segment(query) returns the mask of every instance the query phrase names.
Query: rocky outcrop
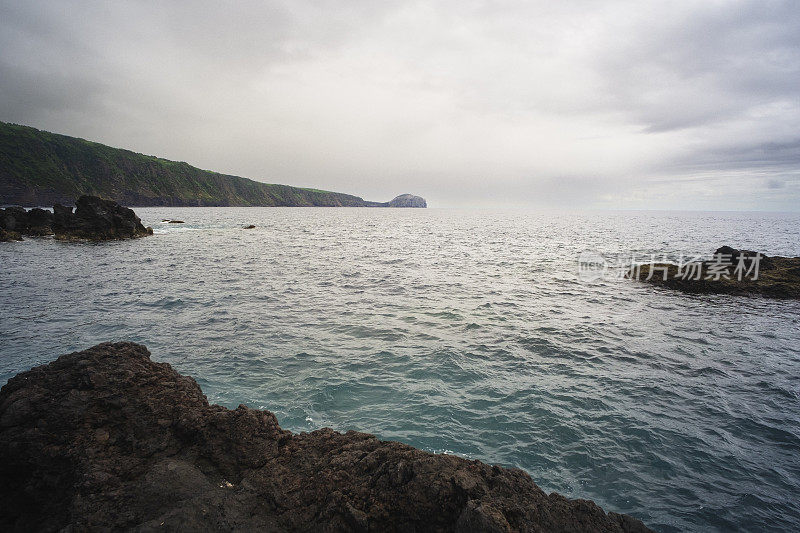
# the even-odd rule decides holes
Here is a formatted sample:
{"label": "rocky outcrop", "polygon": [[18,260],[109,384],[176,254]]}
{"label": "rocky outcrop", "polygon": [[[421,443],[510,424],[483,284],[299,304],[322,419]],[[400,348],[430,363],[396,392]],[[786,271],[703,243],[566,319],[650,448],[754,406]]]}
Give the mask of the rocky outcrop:
{"label": "rocky outcrop", "polygon": [[0,242],[4,242],[19,241],[23,240],[21,234],[17,232],[11,231],[7,231],[3,229],[0,229]]}
{"label": "rocky outcrop", "polygon": [[34,208],[28,211],[21,207],[15,206],[4,209],[0,209],[0,229],[22,235],[36,236],[51,235],[52,231],[53,214],[49,211],[39,208]]}
{"label": "rocky outcrop", "polygon": [[152,234],[152,228],[145,228],[133,210],[121,206],[115,202],[91,196],[83,196],[78,199],[74,214],[72,207],[66,207],[60,204],[55,205],[52,212],[37,207],[28,211],[21,207],[11,207],[0,211],[0,230],[30,236],[55,235],[56,239],[69,240],[115,240],[139,237]]}
{"label": "rocky outcrop", "polygon": [[433,455],[396,442],[383,442],[368,434],[325,429],[295,435],[280,428],[274,414],[241,406],[234,410],[209,404],[194,380],[176,373],[168,364],[151,362],[147,348],[133,343],[102,344],[12,377],[0,393],[0,531],[174,530],[221,531],[649,531],[641,522],[626,515],[606,513],[591,501],[569,499],[540,490],[526,473],[447,455]]}
{"label": "rocky outcrop", "polygon": [[683,265],[663,263],[637,265],[628,272],[628,277],[660,286],[689,293],[706,294],[755,295],[773,298],[788,299],[800,299],[800,257],[767,256],[753,251],[736,249],[728,246],[723,246],[716,250],[709,261],[688,262]]}

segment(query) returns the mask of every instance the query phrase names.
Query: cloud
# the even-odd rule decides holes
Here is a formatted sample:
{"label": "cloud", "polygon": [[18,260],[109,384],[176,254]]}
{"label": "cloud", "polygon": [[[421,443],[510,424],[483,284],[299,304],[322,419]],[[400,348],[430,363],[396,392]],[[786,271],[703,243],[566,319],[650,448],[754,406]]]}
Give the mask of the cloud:
{"label": "cloud", "polygon": [[[0,119],[88,138],[255,179],[338,190],[380,200],[407,191],[427,196],[430,205],[556,205],[598,207],[671,207],[665,191],[690,184],[699,194],[698,208],[783,209],[799,204],[797,187],[765,188],[764,183],[796,183],[800,162],[796,125],[800,120],[800,12],[792,1],[633,2],[629,1],[551,3],[542,1],[390,2],[131,2],[120,4],[87,1],[66,3],[0,1]],[[745,195],[733,196],[717,187],[720,182]]]}

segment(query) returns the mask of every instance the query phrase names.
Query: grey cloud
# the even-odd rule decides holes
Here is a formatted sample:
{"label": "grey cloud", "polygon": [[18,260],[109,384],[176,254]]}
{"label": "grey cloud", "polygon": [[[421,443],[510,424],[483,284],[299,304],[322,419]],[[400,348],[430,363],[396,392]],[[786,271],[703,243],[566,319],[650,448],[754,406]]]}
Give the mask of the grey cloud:
{"label": "grey cloud", "polygon": [[[448,2],[426,3],[348,1],[296,2],[54,2],[0,0],[0,118],[263,180],[339,190],[381,200],[407,190],[428,197],[430,205],[536,205],[654,207],[670,182],[695,191],[714,191],[719,180],[734,179],[751,203],[734,202],[737,208],[778,209],[799,200],[796,178],[800,170],[796,125],[800,120],[800,10],[790,1],[670,2]],[[710,195],[706,200],[715,207],[732,199]],[[783,189],[763,186],[772,182],[788,183]]]}

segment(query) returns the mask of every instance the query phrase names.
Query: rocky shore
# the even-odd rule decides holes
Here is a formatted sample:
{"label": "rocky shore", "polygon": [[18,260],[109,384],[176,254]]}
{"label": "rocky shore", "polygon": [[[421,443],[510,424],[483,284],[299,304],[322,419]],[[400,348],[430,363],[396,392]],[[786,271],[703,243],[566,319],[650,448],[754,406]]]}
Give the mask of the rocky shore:
{"label": "rocky shore", "polygon": [[688,293],[704,294],[755,295],[783,299],[800,299],[800,257],[769,256],[749,250],[740,250],[727,246],[723,246],[715,251],[711,260],[687,262],[681,265],[668,263],[658,263],[637,265],[628,272],[629,278]]}
{"label": "rocky shore", "polygon": [[82,196],[77,200],[74,213],[72,207],[66,207],[60,204],[55,204],[52,212],[41,208],[34,208],[27,211],[21,207],[11,207],[0,210],[0,241],[22,240],[22,236],[43,236],[52,235],[61,240],[89,240],[96,241],[129,239],[153,234],[151,228],[145,228],[134,211],[115,202],[92,196]]}
{"label": "rocky shore", "polygon": [[297,435],[281,429],[273,413],[240,406],[234,411],[209,403],[195,381],[174,371],[168,364],[152,362],[146,347],[131,343],[104,344],[64,356],[12,378],[0,391],[0,531],[172,530],[291,531],[649,531],[640,521],[625,515],[605,512],[593,502],[544,493],[526,473],[447,455],[435,455],[395,442],[383,442],[371,435],[351,431],[343,434],[327,429]]}

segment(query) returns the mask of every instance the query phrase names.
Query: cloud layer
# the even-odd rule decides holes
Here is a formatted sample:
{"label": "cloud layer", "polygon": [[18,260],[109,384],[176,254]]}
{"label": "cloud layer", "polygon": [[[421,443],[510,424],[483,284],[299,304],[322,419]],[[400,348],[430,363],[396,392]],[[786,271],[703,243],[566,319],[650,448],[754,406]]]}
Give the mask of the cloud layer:
{"label": "cloud layer", "polygon": [[261,180],[336,190],[382,201],[405,191],[423,195],[435,206],[575,206],[620,208],[800,210],[800,7],[794,1],[630,1],[366,2],[329,0],[320,2],[48,2],[30,1],[0,1],[0,120],[22,123]]}

